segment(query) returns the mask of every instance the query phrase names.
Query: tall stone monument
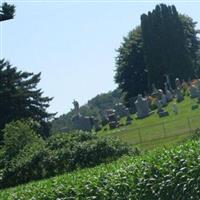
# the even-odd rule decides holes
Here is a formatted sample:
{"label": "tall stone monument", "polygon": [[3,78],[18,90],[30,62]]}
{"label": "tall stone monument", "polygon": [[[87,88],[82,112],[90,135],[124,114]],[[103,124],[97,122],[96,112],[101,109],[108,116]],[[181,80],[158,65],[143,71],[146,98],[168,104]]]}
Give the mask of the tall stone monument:
{"label": "tall stone monument", "polygon": [[136,113],[138,118],[143,118],[148,116],[150,111],[148,102],[146,98],[143,98],[141,94],[138,94],[137,100],[135,102],[136,109],[137,113]]}
{"label": "tall stone monument", "polygon": [[166,81],[164,84],[165,88],[165,92],[168,103],[169,102],[173,99],[173,95],[171,91],[168,89],[168,85]]}
{"label": "tall stone monument", "polygon": [[175,93],[177,101],[178,102],[180,102],[184,100],[184,97],[182,91],[182,86],[180,81],[179,78],[176,78],[175,80],[176,90],[175,88]]}
{"label": "tall stone monument", "polygon": [[73,102],[75,114],[74,115],[72,118],[73,126],[74,124],[75,129],[80,130],[87,131],[91,131],[94,125],[94,117],[86,116],[82,116],[80,113],[79,105],[78,101],[74,100]]}

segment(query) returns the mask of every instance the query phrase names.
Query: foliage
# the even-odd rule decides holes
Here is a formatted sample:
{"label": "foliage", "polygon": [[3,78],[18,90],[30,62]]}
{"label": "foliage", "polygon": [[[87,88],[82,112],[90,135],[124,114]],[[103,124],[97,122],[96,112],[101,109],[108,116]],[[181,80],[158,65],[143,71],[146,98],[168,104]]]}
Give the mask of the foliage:
{"label": "foliage", "polygon": [[18,199],[22,200],[29,199],[45,200],[62,199],[107,199],[111,200],[122,199],[126,200],[130,199],[137,200],[143,199],[148,200],[157,199],[164,200],[179,199],[183,200],[190,199],[200,199],[199,180],[200,166],[199,168],[200,141],[191,141],[179,146],[168,149],[163,149],[148,153],[139,157],[126,157],[110,164],[98,166],[92,169],[87,169],[68,174],[39,182],[35,182],[22,186],[7,190],[1,192],[0,197],[6,200],[14,200]]}
{"label": "foliage", "polygon": [[115,76],[115,80],[119,85],[119,89],[120,87],[125,94],[126,94],[125,97],[127,104],[129,99],[135,97],[139,93],[143,94],[144,91],[148,91],[147,77],[147,73],[146,68],[144,57],[143,43],[141,33],[141,29],[138,25],[133,31],[129,32],[128,36],[123,38],[125,39],[124,40],[120,47],[117,51],[118,52],[118,56],[116,58],[116,66],[117,68]]}
{"label": "foliage", "polygon": [[4,145],[3,147],[5,155],[5,160],[9,161],[17,155],[27,144],[31,144],[42,140],[35,132],[32,128],[36,126],[37,125],[36,122],[29,120],[20,120],[22,121],[18,121],[12,122],[6,125],[5,129],[3,130],[4,134]]}
{"label": "foliage", "polygon": [[13,5],[11,5],[5,2],[5,3],[2,4],[0,12],[0,21],[3,21],[8,20],[13,18],[15,13],[15,6]]}
{"label": "foliage", "polygon": [[157,87],[162,88],[165,80],[164,74],[170,75],[173,81],[177,77],[187,80],[187,79],[192,77],[194,68],[192,64],[192,60],[189,51],[186,44],[187,38],[181,21],[175,6],[168,6],[161,4],[157,5],[153,11],[142,15],[141,20],[142,36],[144,43],[144,48],[148,72],[148,76],[149,84],[156,83]]}
{"label": "foliage", "polygon": [[7,125],[5,129],[5,143],[0,152],[0,188],[3,188],[13,186],[31,181],[49,177],[80,168],[91,167],[99,164],[111,161],[123,155],[131,152],[129,147],[117,140],[106,138],[99,139],[94,133],[85,133],[57,134],[51,136],[45,141],[37,136],[33,130],[30,127],[28,123],[21,121],[13,122]]}
{"label": "foliage", "polygon": [[[37,89],[37,85],[40,80],[41,73],[35,74],[26,72],[18,71],[16,67],[12,67],[10,63],[4,60],[0,60],[0,111],[1,109],[0,116],[0,132],[5,126],[5,124],[11,122],[11,121],[29,117],[36,121],[40,123],[40,127],[38,131],[40,132],[42,136],[47,136],[49,131],[50,125],[48,121],[55,115],[53,114],[49,114],[46,110],[49,106],[49,102],[53,99],[51,98],[41,96],[43,93],[41,89]],[[2,139],[4,134],[0,134],[0,142]]]}

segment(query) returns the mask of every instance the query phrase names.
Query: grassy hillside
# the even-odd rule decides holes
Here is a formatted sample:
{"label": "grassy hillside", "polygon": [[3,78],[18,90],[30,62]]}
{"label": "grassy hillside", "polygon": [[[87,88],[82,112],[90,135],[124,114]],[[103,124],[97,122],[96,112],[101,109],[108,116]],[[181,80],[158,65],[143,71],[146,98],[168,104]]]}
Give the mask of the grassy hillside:
{"label": "grassy hillside", "polygon": [[[136,119],[136,115],[131,115],[134,119],[132,124],[128,126],[124,126],[117,129],[111,130],[110,131],[107,125],[107,130],[102,129],[99,133],[100,136],[106,136],[119,137],[123,141],[127,142],[130,144],[137,145],[143,148],[151,148],[155,146],[166,144],[173,142],[177,142],[189,134],[193,130],[200,127],[200,106],[198,109],[192,110],[191,107],[196,104],[196,99],[192,99],[188,97],[185,97],[185,100],[180,103],[176,103],[179,110],[179,114],[174,114],[172,108],[172,104],[175,103],[175,100],[168,105],[165,109],[169,112],[169,116],[160,118],[156,112],[156,111],[150,116],[146,118],[142,119]],[[125,119],[121,119],[120,123],[125,123]]]}
{"label": "grassy hillside", "polygon": [[167,199],[174,200],[199,199],[200,197],[199,181],[200,167],[200,147],[199,149],[200,141],[190,141],[186,143],[170,149],[163,149],[155,151],[139,157],[125,157],[115,162],[105,165],[101,165],[95,168],[82,170],[50,179],[32,183],[1,191],[0,194],[0,199],[5,200],[26,200],[35,199],[39,200],[72,199],[80,200],[87,199],[106,199],[111,200],[122,199],[153,200],[151,199],[169,200]]}

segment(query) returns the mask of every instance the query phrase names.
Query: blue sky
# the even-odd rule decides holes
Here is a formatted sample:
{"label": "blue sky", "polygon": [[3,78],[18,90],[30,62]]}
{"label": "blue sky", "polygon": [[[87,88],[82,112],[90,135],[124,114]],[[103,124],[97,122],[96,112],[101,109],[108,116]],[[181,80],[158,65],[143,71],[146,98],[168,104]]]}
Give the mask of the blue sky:
{"label": "blue sky", "polygon": [[[49,111],[54,112],[58,112],[58,115],[68,112],[72,106],[73,99],[78,100],[81,105],[85,103],[90,99],[98,94],[115,89],[117,85],[114,82],[114,77],[116,50],[122,41],[123,37],[136,26],[140,24],[140,15],[152,10],[159,1],[131,2],[110,2],[102,2],[98,1],[94,2],[68,2],[62,1],[58,2],[54,1],[7,1],[15,4],[16,8],[16,15],[14,19],[1,24],[1,55],[8,60],[15,66],[22,70],[37,73],[42,71],[42,78],[39,86],[45,92],[43,94],[54,98],[50,105]],[[199,19],[200,21],[200,2],[182,1],[166,1],[169,5],[174,4],[179,12],[187,14],[199,23],[197,26],[200,30]]]}

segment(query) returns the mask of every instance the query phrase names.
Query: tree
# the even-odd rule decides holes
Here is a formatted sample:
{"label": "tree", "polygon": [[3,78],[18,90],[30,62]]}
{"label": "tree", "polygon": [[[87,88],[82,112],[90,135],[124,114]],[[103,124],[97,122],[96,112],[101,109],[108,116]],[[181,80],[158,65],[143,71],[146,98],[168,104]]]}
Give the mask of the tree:
{"label": "tree", "polygon": [[115,81],[125,94],[125,99],[128,104],[130,104],[132,99],[139,93],[150,92],[152,88],[152,83],[156,83],[156,87],[163,88],[166,74],[170,75],[171,80],[173,80],[177,77],[184,79],[192,78],[194,74],[200,76],[200,43],[197,35],[199,32],[196,28],[196,23],[189,17],[185,15],[179,14],[174,6],[168,6],[161,4],[162,5],[157,5],[155,9],[147,14],[143,14],[141,17],[141,25],[132,30],[126,38],[125,36],[119,49],[117,50],[118,54],[116,58],[116,66]]}
{"label": "tree", "polygon": [[18,154],[27,144],[31,144],[37,142],[43,142],[42,138],[39,137],[34,130],[35,123],[38,123],[28,119],[30,120],[18,120],[14,122],[9,122],[11,123],[6,124],[4,131],[3,129],[4,135],[4,144],[3,148],[4,152],[4,160],[6,160],[8,162]]}
{"label": "tree", "polygon": [[[47,112],[46,110],[49,106],[49,102],[53,99],[51,98],[42,96],[43,92],[39,89],[37,89],[37,85],[39,82],[41,73],[35,74],[26,72],[18,71],[16,67],[12,67],[9,62],[4,60],[0,60],[0,120],[0,131],[4,128],[6,123],[8,123],[14,120],[18,120],[24,118],[31,118],[36,121],[40,123],[40,127],[38,131],[39,131],[42,136],[47,136],[49,132],[50,126],[49,120],[55,115]],[[0,140],[2,140],[2,133],[1,131]]]}
{"label": "tree", "polygon": [[125,93],[125,100],[127,104],[130,98],[134,97],[139,93],[143,94],[143,92],[148,90],[147,83],[147,71],[145,62],[144,57],[143,43],[141,35],[141,30],[140,25],[133,30],[134,31],[129,32],[128,36],[124,38],[123,42],[120,47],[117,51],[118,52],[118,56],[116,58],[116,68],[115,81],[119,84],[119,88]]}
{"label": "tree", "polygon": [[1,7],[0,14],[0,21],[4,21],[6,20],[13,19],[14,17],[15,10],[15,6],[13,5],[11,5],[7,3],[3,3]]}
{"label": "tree", "polygon": [[186,39],[186,45],[191,58],[192,58],[192,65],[194,69],[194,74],[199,77],[200,75],[200,66],[199,64],[200,60],[199,56],[200,42],[198,37],[197,36],[200,32],[200,30],[196,30],[196,26],[197,22],[194,22],[192,18],[186,15],[179,14],[179,17],[181,21],[183,26],[184,32]]}
{"label": "tree", "polygon": [[192,58],[189,50],[187,46],[187,34],[185,34],[183,24],[175,7],[176,6],[168,6],[161,4],[157,5],[155,9],[147,14],[143,14],[141,17],[141,21],[142,35],[144,43],[144,47],[147,69],[148,67],[148,77],[149,87],[153,82],[158,87],[162,88],[165,80],[164,75],[167,74],[171,75],[172,80],[178,77],[182,79],[187,79],[191,77],[194,73]]}

